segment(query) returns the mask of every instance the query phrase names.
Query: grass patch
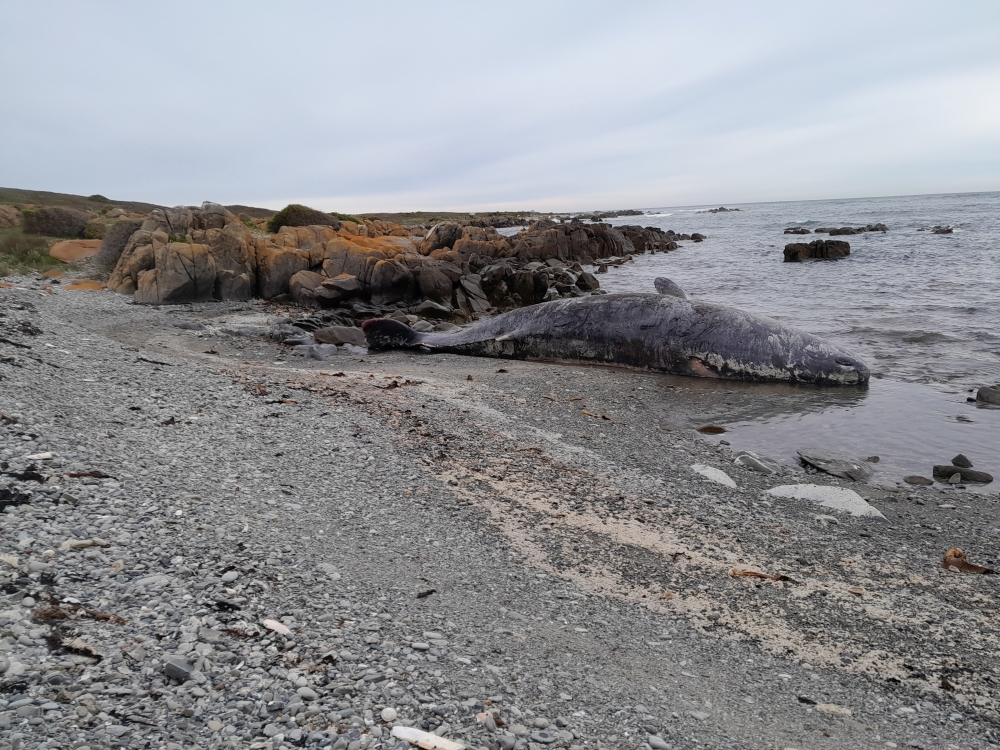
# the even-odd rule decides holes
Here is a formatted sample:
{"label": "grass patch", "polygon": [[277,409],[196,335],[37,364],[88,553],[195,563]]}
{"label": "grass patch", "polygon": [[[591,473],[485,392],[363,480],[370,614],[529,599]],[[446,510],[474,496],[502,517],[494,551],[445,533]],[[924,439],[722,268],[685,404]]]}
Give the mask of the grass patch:
{"label": "grass patch", "polygon": [[27,274],[37,270],[41,272],[66,265],[61,261],[50,256],[49,251],[53,243],[53,239],[42,237],[25,235],[19,227],[11,229],[0,229],[0,277]]}

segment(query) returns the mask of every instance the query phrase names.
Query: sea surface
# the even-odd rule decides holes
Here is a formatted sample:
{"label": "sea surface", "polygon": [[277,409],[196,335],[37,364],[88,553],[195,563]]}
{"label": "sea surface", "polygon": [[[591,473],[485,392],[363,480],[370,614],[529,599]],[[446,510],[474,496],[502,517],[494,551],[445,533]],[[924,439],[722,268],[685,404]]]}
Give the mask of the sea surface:
{"label": "sea surface", "polygon": [[[646,215],[612,219],[613,225],[634,224],[708,236],[702,243],[687,242],[671,253],[642,256],[599,277],[606,291],[652,291],[655,277],[668,276],[694,298],[753,311],[817,334],[850,348],[871,366],[872,386],[857,396],[800,386],[801,409],[788,409],[788,398],[780,398],[782,407],[769,414],[767,393],[759,391],[763,408],[726,426],[733,447],[757,450],[794,465],[796,448],[819,446],[858,456],[879,455],[879,478],[894,481],[909,473],[929,476],[934,463],[948,463],[957,452],[964,452],[976,466],[998,477],[988,491],[1000,491],[1000,410],[967,402],[979,386],[1000,383],[1000,193],[962,194],[728,205],[740,212],[704,213],[708,206],[646,209]],[[888,225],[888,231],[837,237],[850,243],[851,256],[837,261],[782,262],[784,244],[830,238],[827,234],[784,235],[785,227],[860,226],[877,223]],[[952,226],[953,234],[934,234],[929,230],[936,225]]]}

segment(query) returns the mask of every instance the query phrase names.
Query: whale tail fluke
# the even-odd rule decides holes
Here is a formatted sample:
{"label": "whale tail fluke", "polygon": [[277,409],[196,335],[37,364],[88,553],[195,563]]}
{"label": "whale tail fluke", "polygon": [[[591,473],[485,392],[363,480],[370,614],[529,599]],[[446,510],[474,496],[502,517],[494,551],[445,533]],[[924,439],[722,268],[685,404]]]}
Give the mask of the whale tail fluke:
{"label": "whale tail fluke", "polygon": [[406,348],[420,345],[421,336],[408,325],[390,318],[376,318],[362,322],[362,328],[370,349],[387,349]]}

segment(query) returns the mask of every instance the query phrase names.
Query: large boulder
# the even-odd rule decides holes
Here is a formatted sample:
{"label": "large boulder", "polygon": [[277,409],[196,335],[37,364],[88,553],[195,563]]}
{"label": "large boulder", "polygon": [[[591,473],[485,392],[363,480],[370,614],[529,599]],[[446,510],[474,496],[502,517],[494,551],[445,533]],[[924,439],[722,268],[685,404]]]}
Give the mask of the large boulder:
{"label": "large boulder", "polygon": [[809,243],[792,243],[785,246],[784,251],[784,262],[799,262],[809,259],[820,259],[827,260],[847,257],[850,253],[850,245],[846,241],[832,240],[815,240]]}
{"label": "large boulder", "polygon": [[451,300],[453,287],[453,279],[437,264],[426,264],[419,270],[418,279],[420,292],[423,297],[438,302],[446,302]]}
{"label": "large boulder", "polygon": [[321,274],[306,270],[297,271],[288,281],[288,293],[294,303],[303,306],[313,306],[318,304],[315,291],[328,278]]}
{"label": "large boulder", "polygon": [[605,224],[558,224],[550,220],[539,220],[518,235],[513,251],[519,259],[526,261],[555,259],[581,262],[585,259],[621,256],[635,252],[635,248],[627,237],[615,228]]}
{"label": "large boulder", "polygon": [[395,303],[403,300],[411,281],[412,276],[406,265],[397,260],[378,260],[372,270],[369,284],[371,291],[371,300],[374,305],[385,305]]}
{"label": "large boulder", "polygon": [[290,279],[300,271],[308,270],[310,266],[309,254],[304,251],[277,246],[269,240],[258,240],[256,247],[257,277],[257,296],[267,300],[288,292]]}
{"label": "large boulder", "polygon": [[420,246],[419,251],[421,255],[428,255],[435,250],[443,248],[452,248],[457,240],[462,236],[463,227],[457,223],[449,222],[443,222],[433,227],[424,239]]}
{"label": "large boulder", "polygon": [[215,261],[208,246],[189,243],[172,242],[167,244],[158,244],[153,253],[154,267],[139,274],[135,299],[140,304],[169,304],[212,300],[216,281]]}
{"label": "large boulder", "polygon": [[22,220],[20,211],[12,206],[0,206],[0,229],[5,228],[11,228],[20,226]]}
{"label": "large boulder", "polygon": [[350,344],[361,347],[367,347],[367,343],[364,335],[361,329],[353,326],[330,326],[318,329],[312,334],[318,343],[339,345]]}

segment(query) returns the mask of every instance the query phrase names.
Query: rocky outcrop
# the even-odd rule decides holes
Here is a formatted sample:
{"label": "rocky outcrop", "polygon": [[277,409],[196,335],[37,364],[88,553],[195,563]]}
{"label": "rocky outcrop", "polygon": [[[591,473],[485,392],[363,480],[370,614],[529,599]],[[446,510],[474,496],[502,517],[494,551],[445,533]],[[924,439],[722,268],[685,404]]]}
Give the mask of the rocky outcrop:
{"label": "rocky outcrop", "polygon": [[817,234],[824,233],[834,236],[843,235],[854,235],[869,232],[888,232],[888,227],[881,223],[857,227],[822,227],[814,229]]}
{"label": "rocky outcrop", "polygon": [[20,211],[12,206],[0,206],[0,229],[20,226],[22,220]]}
{"label": "rocky outcrop", "polygon": [[721,207],[699,211],[696,213],[709,213],[713,214],[717,213],[740,212],[742,209],[734,208],[728,208],[719,206]]}
{"label": "rocky outcrop", "polygon": [[784,251],[784,262],[799,262],[809,259],[820,259],[827,260],[847,257],[850,253],[850,244],[844,241],[834,240],[816,240],[809,243],[792,243],[785,246]]}
{"label": "rocky outcrop", "polygon": [[802,227],[790,227],[784,229],[784,234],[801,235],[809,234],[812,232],[808,228]]}

